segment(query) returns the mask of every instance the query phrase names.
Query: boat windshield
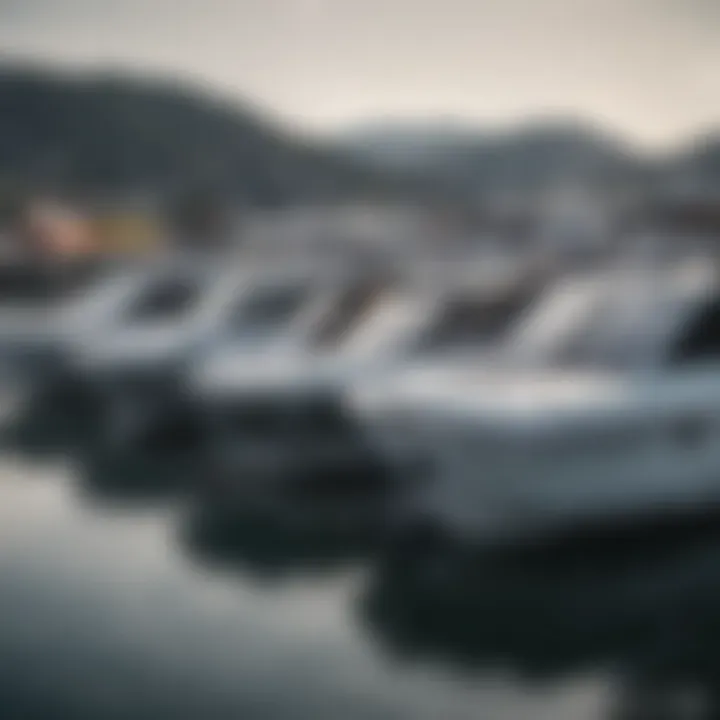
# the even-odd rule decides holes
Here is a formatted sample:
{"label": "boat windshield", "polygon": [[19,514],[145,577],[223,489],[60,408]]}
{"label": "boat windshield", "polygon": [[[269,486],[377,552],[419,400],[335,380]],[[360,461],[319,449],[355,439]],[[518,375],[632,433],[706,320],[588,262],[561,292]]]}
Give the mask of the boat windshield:
{"label": "boat windshield", "polygon": [[506,345],[508,360],[532,366],[592,366],[618,369],[647,366],[662,361],[663,352],[691,306],[708,288],[701,283],[688,283],[679,275],[654,273],[643,276],[630,274],[612,278],[591,278],[563,283],[552,289],[520,324]]}
{"label": "boat windshield", "polygon": [[148,284],[136,299],[130,308],[126,317],[128,321],[143,323],[167,322],[181,319],[196,308],[202,296],[202,284],[198,277],[168,277],[158,278]]}
{"label": "boat windshield", "polygon": [[349,292],[345,300],[337,305],[337,311],[323,332],[324,346],[332,345],[345,354],[361,354],[392,353],[404,348],[426,354],[469,348],[485,347],[497,338],[531,301],[534,294],[528,290],[493,296],[470,291],[458,291],[454,295],[441,298],[398,285],[376,285]]}
{"label": "boat windshield", "polygon": [[445,299],[440,310],[422,335],[418,348],[424,352],[434,352],[464,348],[485,347],[498,340],[515,320],[532,302],[536,293],[528,288],[499,294],[469,293],[458,294]]}
{"label": "boat windshield", "polygon": [[231,314],[231,324],[238,334],[242,335],[255,333],[259,331],[266,332],[271,332],[279,330],[285,327],[294,320],[306,305],[312,294],[312,288],[306,284],[297,283],[284,285],[267,285],[255,288],[240,299],[235,309]]}

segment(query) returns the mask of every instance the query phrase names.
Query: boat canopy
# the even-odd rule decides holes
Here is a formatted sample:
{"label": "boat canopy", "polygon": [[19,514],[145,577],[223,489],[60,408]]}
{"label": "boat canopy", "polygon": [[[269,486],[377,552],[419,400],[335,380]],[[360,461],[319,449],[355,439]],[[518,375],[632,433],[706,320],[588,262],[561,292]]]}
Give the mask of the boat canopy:
{"label": "boat canopy", "polygon": [[712,268],[702,264],[665,268],[633,269],[566,279],[549,289],[544,297],[518,324],[504,348],[504,358],[516,364],[533,367],[564,366],[597,366],[607,368],[638,368],[660,366],[682,358],[681,348],[688,345],[687,335],[701,317],[705,317],[717,299],[718,288]]}

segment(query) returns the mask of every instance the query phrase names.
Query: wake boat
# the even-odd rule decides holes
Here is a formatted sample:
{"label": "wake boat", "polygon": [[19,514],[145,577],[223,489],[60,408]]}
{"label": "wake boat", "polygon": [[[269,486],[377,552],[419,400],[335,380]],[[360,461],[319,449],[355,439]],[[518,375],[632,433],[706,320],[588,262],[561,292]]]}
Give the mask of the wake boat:
{"label": "wake boat", "polygon": [[[146,263],[112,263],[91,282],[75,289],[71,297],[43,309],[44,323],[35,323],[34,363],[26,363],[22,370],[23,387],[10,426],[14,440],[22,442],[22,438],[35,436],[38,430],[50,447],[57,449],[82,437],[95,436],[101,427],[107,409],[105,401],[109,395],[105,382],[112,359],[122,360],[113,355],[113,342],[123,334],[129,317],[135,312],[137,305],[154,292],[168,271],[166,261]],[[42,340],[42,353],[37,350]]]}
{"label": "wake boat", "polygon": [[437,366],[354,387],[350,405],[388,461],[400,475],[409,477],[411,490],[395,510],[403,535],[455,536],[479,540],[514,539],[609,519],[632,519],[642,514],[708,506],[720,499],[720,294],[713,267],[701,263],[659,269],[617,271],[563,280],[517,325],[494,368]]}
{"label": "wake boat", "polygon": [[37,391],[41,394],[61,388],[71,389],[78,379],[75,360],[95,342],[103,339],[122,323],[124,315],[135,301],[154,281],[157,272],[149,265],[130,265],[112,266],[80,291],[76,290],[71,298],[48,309],[44,337],[48,351],[41,376],[35,378]]}
{"label": "wake boat", "polygon": [[300,323],[303,313],[313,302],[312,272],[309,268],[299,267],[261,272],[252,267],[224,267],[216,262],[182,261],[171,262],[157,272],[112,329],[83,348],[76,358],[77,366],[102,398],[103,414],[101,437],[103,447],[127,448],[146,434],[173,424],[173,420],[186,421],[192,414],[194,399],[185,377],[212,347],[230,345],[250,349],[287,343],[292,332],[284,332],[292,319]]}
{"label": "wake boat", "polygon": [[464,284],[447,279],[434,283],[413,279],[361,274],[337,285],[327,296],[327,307],[314,324],[307,325],[303,341],[280,352],[254,354],[218,352],[208,356],[195,377],[194,392],[204,400],[211,421],[212,461],[215,466],[215,487],[205,489],[230,505],[263,505],[274,513],[286,508],[289,514],[303,522],[333,519],[345,525],[351,509],[363,523],[377,516],[386,486],[386,476],[344,401],[346,388],[362,378],[383,377],[397,368],[444,357],[449,364],[465,358],[475,358],[487,352],[510,321],[531,301],[536,287],[517,282],[518,278],[499,284]]}
{"label": "wake boat", "polygon": [[84,348],[96,336],[112,326],[126,305],[147,279],[148,271],[143,267],[94,261],[69,261],[52,265],[32,264],[13,264],[0,266],[0,374],[10,395],[5,405],[12,408],[5,415],[5,420],[24,421],[46,416],[48,408],[58,409],[70,405],[77,409],[76,399],[87,399],[82,391],[84,379],[75,372],[73,360],[78,348]]}

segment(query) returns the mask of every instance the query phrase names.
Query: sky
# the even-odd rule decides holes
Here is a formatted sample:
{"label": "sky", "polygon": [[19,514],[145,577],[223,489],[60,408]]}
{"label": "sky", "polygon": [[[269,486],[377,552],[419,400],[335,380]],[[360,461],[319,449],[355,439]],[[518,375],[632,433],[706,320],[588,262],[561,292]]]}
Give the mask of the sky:
{"label": "sky", "polygon": [[310,132],[333,132],[377,118],[408,119],[458,119],[464,123],[495,128],[541,116],[574,116],[595,122],[649,146],[672,145],[720,125],[720,0],[0,0],[0,58],[41,60],[61,64],[170,73],[215,86],[221,93],[251,102]]}

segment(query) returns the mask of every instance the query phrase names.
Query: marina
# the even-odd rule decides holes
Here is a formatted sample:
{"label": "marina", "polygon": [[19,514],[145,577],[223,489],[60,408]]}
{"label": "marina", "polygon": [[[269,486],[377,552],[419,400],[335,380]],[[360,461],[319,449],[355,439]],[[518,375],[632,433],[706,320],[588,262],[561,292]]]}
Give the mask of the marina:
{"label": "marina", "polygon": [[[31,348],[10,322],[1,327],[5,387],[0,479],[0,701],[7,718],[44,717],[50,712],[84,720],[114,712],[140,718],[253,717],[464,718],[638,718],[656,702],[670,720],[709,716],[716,708],[715,614],[720,554],[717,505],[720,467],[712,431],[691,422],[697,416],[714,427],[720,369],[713,362],[714,263],[688,256],[639,270],[628,263],[592,270],[569,268],[538,283],[531,272],[487,272],[488,262],[466,263],[462,273],[419,263],[403,275],[338,266],[191,264],[172,262],[112,269],[81,302],[44,296],[59,322],[33,329]],[[30,356],[40,350],[53,361],[31,374],[18,371],[16,346]],[[16,312],[26,300],[8,290],[2,301]],[[675,430],[682,447],[647,432]]]}
{"label": "marina", "polygon": [[720,93],[719,0],[301,0],[0,0],[0,720],[720,720]]}

